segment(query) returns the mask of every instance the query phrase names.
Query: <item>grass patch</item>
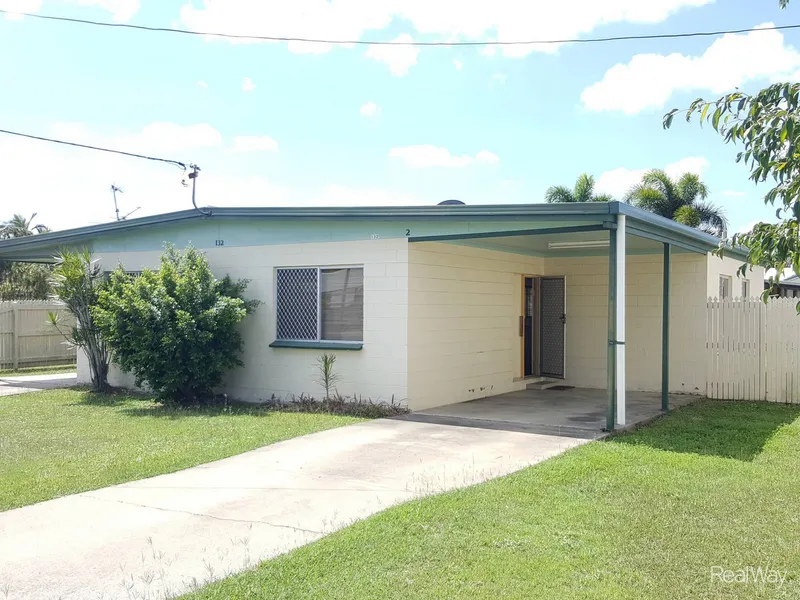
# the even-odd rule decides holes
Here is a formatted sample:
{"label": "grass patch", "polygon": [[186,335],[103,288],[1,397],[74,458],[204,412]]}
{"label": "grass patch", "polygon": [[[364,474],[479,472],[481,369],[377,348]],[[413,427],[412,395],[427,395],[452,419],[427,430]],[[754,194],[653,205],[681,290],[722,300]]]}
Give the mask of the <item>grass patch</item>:
{"label": "grass patch", "polygon": [[[679,409],[649,427],[604,441],[590,443],[523,471],[481,485],[397,506],[317,542],[184,597],[193,600],[233,600],[279,598],[372,599],[407,598],[442,599],[544,598],[673,600],[677,598],[731,599],[800,598],[800,486],[797,481],[797,466],[800,462],[800,408],[783,405],[705,402]],[[712,582],[711,567],[716,564],[732,570],[758,565],[789,572],[784,586]]]}
{"label": "grass patch", "polygon": [[361,421],[357,418],[338,415],[272,411],[262,407],[247,406],[180,408],[166,407],[149,399],[125,393],[97,395],[87,391],[61,389],[0,398],[0,511],[60,496],[174,471],[219,459],[283,440]]}
{"label": "grass patch", "polygon": [[0,370],[0,378],[31,375],[45,375],[50,374],[73,373],[78,369],[75,363],[70,363],[68,364],[28,367],[13,369]]}

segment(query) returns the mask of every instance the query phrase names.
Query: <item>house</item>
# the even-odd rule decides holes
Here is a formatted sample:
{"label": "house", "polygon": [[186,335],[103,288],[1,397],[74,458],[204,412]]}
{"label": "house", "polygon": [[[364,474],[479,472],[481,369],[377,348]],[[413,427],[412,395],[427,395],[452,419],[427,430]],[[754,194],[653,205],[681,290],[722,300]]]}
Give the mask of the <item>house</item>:
{"label": "house", "polygon": [[[723,278],[729,290],[750,290],[754,280],[759,288],[765,273],[757,267],[743,280],[736,273],[746,254],[733,248],[722,259],[711,254],[719,239],[620,202],[485,206],[451,205],[423,207],[293,208],[214,208],[210,217],[191,210],[104,224],[0,242],[0,259],[48,261],[60,247],[89,247],[108,271],[121,263],[129,272],[156,267],[165,241],[180,247],[190,244],[205,251],[216,275],[250,279],[248,294],[264,302],[244,325],[245,367],[230,373],[224,390],[231,396],[249,401],[319,391],[313,382],[316,357],[326,351],[337,351],[342,393],[403,401],[414,411],[522,390],[532,379],[547,378],[567,385],[602,390],[609,427],[626,423],[626,392],[659,391],[666,406],[669,393],[700,394],[706,388],[706,306],[708,297],[718,295]],[[111,384],[131,383],[131,379],[114,370]],[[85,361],[80,360],[79,377],[88,379]]]}
{"label": "house", "polygon": [[[773,292],[772,295],[780,297],[793,298],[800,298],[800,277],[793,275],[780,281],[776,284],[777,292]],[[765,282],[765,289],[769,289],[770,285],[769,282]]]}

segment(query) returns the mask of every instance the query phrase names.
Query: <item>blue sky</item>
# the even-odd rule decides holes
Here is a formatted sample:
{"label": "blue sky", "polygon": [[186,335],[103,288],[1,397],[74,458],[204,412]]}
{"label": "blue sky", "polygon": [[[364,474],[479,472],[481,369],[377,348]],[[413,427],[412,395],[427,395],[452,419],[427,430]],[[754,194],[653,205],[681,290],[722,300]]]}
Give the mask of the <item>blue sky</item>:
{"label": "blue sky", "polygon": [[[595,175],[601,190],[620,195],[644,169],[670,167],[672,172],[699,170],[712,190],[711,200],[724,208],[734,231],[775,214],[759,200],[767,189],[754,187],[734,160],[735,152],[711,132],[681,122],[665,133],[660,126],[663,113],[700,95],[711,97],[740,86],[748,91],[800,73],[799,32],[762,32],[739,36],[569,45],[527,49],[525,57],[465,47],[409,48],[327,47],[263,43],[251,44],[0,17],[0,62],[6,81],[0,99],[0,128],[96,144],[199,164],[203,170],[198,186],[198,201],[211,205],[430,204],[452,197],[473,204],[541,202],[547,186],[572,183],[582,171]],[[295,0],[291,3],[262,0],[189,1],[185,0],[0,0],[0,8],[81,18],[227,32],[354,39],[469,40],[604,36],[747,28],[766,23],[800,23],[800,8],[778,9],[777,0],[611,0],[599,1],[458,3],[453,0]],[[173,167],[4,137],[0,141],[2,215],[38,212],[40,221],[59,229],[112,219],[111,183],[123,187],[122,210],[142,215],[189,208],[188,191],[180,185],[182,173]]]}

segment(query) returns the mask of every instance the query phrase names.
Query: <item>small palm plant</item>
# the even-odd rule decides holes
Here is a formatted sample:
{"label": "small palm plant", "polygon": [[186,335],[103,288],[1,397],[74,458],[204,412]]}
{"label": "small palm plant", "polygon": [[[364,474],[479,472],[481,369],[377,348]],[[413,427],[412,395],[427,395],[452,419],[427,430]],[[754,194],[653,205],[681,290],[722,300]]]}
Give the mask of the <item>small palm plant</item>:
{"label": "small palm plant", "polygon": [[340,379],[340,374],[335,370],[336,354],[325,353],[317,359],[318,373],[316,381],[325,391],[325,400],[328,401],[331,399],[331,389],[335,390],[336,385]]}
{"label": "small palm plant", "polygon": [[54,298],[64,304],[75,317],[75,323],[66,327],[60,322],[58,313],[49,313],[50,323],[65,339],[71,345],[82,349],[88,359],[93,392],[106,392],[109,388],[108,377],[110,353],[105,341],[95,323],[92,311],[97,302],[99,289],[105,280],[100,266],[87,249],[75,251],[64,250],[57,257],[51,280]]}

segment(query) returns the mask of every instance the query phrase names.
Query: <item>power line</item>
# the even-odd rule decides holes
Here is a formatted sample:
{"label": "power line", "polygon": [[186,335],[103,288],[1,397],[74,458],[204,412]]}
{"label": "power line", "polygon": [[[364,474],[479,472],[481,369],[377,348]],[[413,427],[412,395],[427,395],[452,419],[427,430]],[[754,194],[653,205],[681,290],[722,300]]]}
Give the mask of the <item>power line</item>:
{"label": "power line", "polygon": [[174,160],[148,156],[129,152],[105,148],[83,144],[49,138],[7,130],[0,129],[0,133],[63,145],[104,152],[153,161],[163,162],[180,168],[187,171],[187,164]]}
{"label": "power line", "polygon": [[[166,163],[180,168],[184,171],[192,169],[188,176],[192,183],[192,203],[195,210],[203,216],[208,217],[212,215],[211,209],[202,209],[197,206],[196,201],[196,183],[200,170],[198,166],[194,164],[188,164],[174,160],[148,156],[140,154],[72,142],[1,129],[0,134],[6,134],[41,141],[85,149],[120,155],[135,158]],[[114,195],[114,201],[117,214],[117,220],[123,220],[138,210],[138,208],[120,219],[116,199],[116,191],[123,191],[114,185],[111,188]],[[188,185],[182,181],[184,186]]]}
{"label": "power line", "polygon": [[578,43],[602,43],[620,41],[709,37],[730,34],[737,34],[764,31],[776,31],[798,29],[800,24],[728,30],[689,32],[664,34],[640,35],[587,38],[553,39],[547,40],[483,41],[458,41],[454,42],[434,41],[347,40],[326,39],[298,37],[250,35],[188,30],[176,28],[160,27],[98,21],[30,13],[21,13],[0,9],[0,14],[13,14],[42,20],[55,21],[111,28],[117,28],[152,32],[171,33],[195,36],[206,36],[230,39],[276,42],[296,42],[349,45],[412,46],[506,46]]}

